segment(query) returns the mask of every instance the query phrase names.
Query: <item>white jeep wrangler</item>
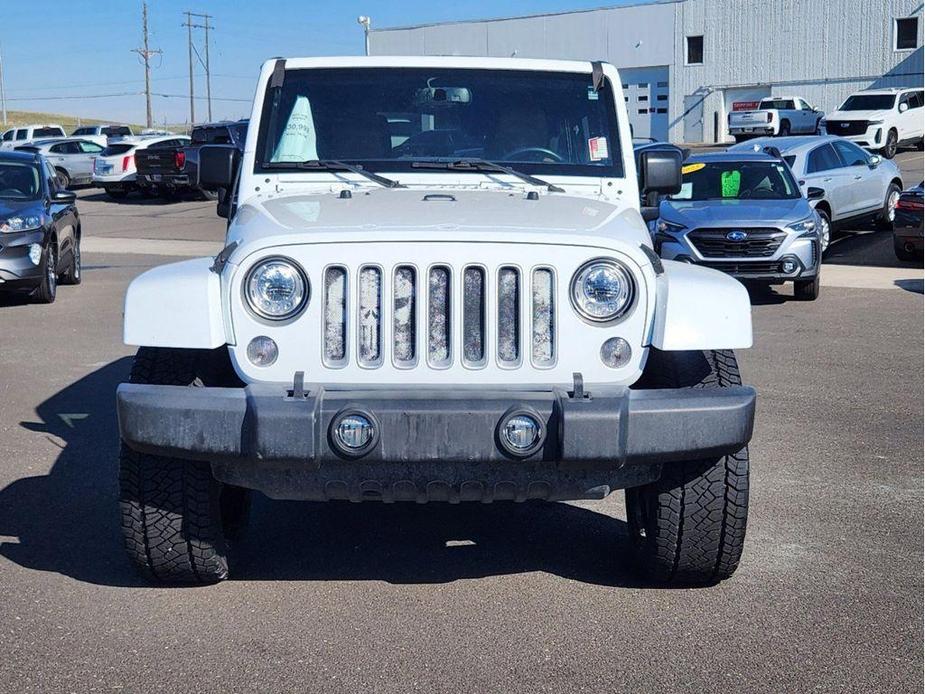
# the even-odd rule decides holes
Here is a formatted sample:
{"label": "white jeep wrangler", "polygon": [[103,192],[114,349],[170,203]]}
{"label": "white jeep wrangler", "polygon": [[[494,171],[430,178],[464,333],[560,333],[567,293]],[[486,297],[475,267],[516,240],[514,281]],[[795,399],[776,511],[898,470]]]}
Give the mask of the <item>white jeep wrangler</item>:
{"label": "white jeep wrangler", "polygon": [[732,350],[752,345],[750,298],[738,281],[712,270],[657,258],[639,204],[680,187],[680,152],[652,147],[640,153],[638,178],[618,72],[601,63],[470,58],[390,58],[277,59],[262,66],[244,152],[218,145],[201,148],[200,183],[221,191],[218,213],[229,219],[226,246],[218,256],[160,266],[133,280],[125,301],[125,343],[139,346],[130,381],[117,389],[121,450],[121,509],[128,553],[148,576],[167,582],[211,583],[228,577],[230,540],[245,518],[250,489],[278,499],[408,502],[472,502],[595,499],[625,488],[628,522],[638,566],[659,583],[709,584],[732,575],[743,549],[748,497],[748,442],[752,434],[755,391],[742,385]]}

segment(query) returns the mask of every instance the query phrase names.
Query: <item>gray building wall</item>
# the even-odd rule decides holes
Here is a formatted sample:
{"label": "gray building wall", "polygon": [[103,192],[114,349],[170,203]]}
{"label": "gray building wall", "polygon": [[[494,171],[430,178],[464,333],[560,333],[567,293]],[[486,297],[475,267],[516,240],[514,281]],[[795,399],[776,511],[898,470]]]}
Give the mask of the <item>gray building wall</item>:
{"label": "gray building wall", "polygon": [[[667,135],[674,141],[708,141],[726,140],[726,117],[734,101],[785,93],[803,97],[826,112],[835,109],[850,92],[872,86],[923,85],[922,0],[664,0],[654,3],[536,16],[376,30],[371,33],[371,52],[376,55],[449,55],[606,60],[631,75],[657,73],[629,69],[664,67],[668,72],[669,89]],[[894,51],[895,17],[919,16],[918,48],[906,51]],[[686,36],[704,35],[704,64],[686,65]],[[652,114],[653,135],[662,136],[664,116]],[[630,102],[631,122],[642,117]]]}

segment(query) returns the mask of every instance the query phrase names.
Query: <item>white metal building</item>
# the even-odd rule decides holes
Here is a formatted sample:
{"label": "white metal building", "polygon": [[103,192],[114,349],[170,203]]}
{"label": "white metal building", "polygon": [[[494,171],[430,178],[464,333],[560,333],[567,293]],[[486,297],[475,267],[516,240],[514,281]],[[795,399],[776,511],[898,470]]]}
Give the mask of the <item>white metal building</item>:
{"label": "white metal building", "polygon": [[736,102],[753,101],[765,96],[789,94],[803,97],[826,112],[833,110],[850,92],[869,87],[923,85],[923,0],[656,0],[646,3],[564,13],[372,30],[369,51],[375,55],[451,55],[535,57],[609,61],[620,69],[629,115],[636,136],[692,142],[725,142],[727,117]]}

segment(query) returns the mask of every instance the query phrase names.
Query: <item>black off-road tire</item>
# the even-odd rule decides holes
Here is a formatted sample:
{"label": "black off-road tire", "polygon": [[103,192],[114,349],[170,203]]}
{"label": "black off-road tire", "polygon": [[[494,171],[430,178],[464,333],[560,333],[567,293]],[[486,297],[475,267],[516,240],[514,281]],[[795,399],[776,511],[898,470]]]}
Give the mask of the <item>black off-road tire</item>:
{"label": "black off-road tire", "polygon": [[816,277],[810,280],[800,280],[794,281],[794,296],[797,300],[804,301],[813,301],[818,298],[820,291],[820,277],[817,273]]}
{"label": "black off-road tire", "polygon": [[[209,463],[164,457],[136,452],[123,443],[120,452],[120,509],[125,548],[131,560],[148,579],[174,584],[210,584],[228,578],[229,541],[243,526],[249,506],[249,491],[218,482],[212,475]],[[131,383],[192,386],[211,384],[222,378],[214,365],[215,352],[142,347],[135,357],[130,379]]]}
{"label": "black off-road tire", "polygon": [[779,137],[788,137],[791,133],[791,126],[789,122],[785,120],[781,123],[778,134]]}
{"label": "black off-road tire", "polygon": [[903,243],[895,238],[893,241],[894,252],[897,259],[901,261],[912,262],[920,259],[921,255],[913,251],[906,250]]}
{"label": "black off-road tire", "polygon": [[[749,460],[747,447],[734,454],[715,459],[664,463],[662,476],[657,482],[626,490],[627,515],[636,566],[644,575],[658,583],[669,585],[709,585],[730,577],[738,567],[746,534],[749,486]],[[730,351],[663,352],[653,349],[639,388],[719,388],[740,385],[741,379],[734,354]]]}
{"label": "black off-road tire", "polygon": [[206,201],[217,201],[219,196],[218,191],[208,190],[204,188],[198,188],[197,191],[202,199]]}
{"label": "black off-road tire", "polygon": [[55,170],[57,175],[59,184],[63,190],[69,189],[71,185],[71,179],[69,173],[65,169],[61,168],[56,168]]}

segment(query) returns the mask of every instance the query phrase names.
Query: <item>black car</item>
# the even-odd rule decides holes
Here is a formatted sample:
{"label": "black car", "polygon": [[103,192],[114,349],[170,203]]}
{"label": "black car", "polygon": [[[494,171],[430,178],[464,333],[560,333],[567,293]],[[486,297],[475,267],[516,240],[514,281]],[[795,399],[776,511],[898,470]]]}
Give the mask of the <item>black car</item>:
{"label": "black car", "polygon": [[899,260],[908,261],[922,260],[923,255],[923,200],[923,182],[917,186],[903,191],[896,205],[893,229],[894,252]]}
{"label": "black car", "polygon": [[58,283],[77,285],[81,280],[80,239],[80,221],[75,203],[76,194],[61,187],[53,167],[40,155],[33,153],[0,151],[0,291],[27,291],[40,303],[50,303],[55,300]]}
{"label": "black car", "polygon": [[248,120],[226,121],[193,126],[190,134],[191,142],[187,145],[176,147],[148,148],[138,151],[135,158],[137,172],[136,183],[143,192],[158,193],[171,197],[183,192],[190,191],[196,192],[204,198],[210,200],[215,200],[218,194],[200,187],[198,166],[200,146],[216,144],[233,145],[243,151],[247,130]]}

